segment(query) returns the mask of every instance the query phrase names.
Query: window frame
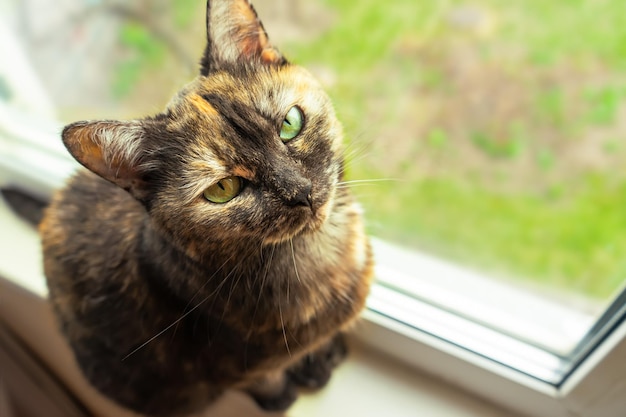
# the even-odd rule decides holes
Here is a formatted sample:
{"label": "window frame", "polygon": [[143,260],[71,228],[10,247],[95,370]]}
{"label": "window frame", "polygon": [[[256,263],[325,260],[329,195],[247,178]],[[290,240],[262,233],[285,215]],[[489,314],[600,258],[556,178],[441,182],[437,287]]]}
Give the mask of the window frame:
{"label": "window frame", "polygon": [[364,343],[397,359],[421,372],[425,372],[499,405],[525,415],[543,417],[579,416],[600,417],[619,417],[617,410],[626,410],[626,364],[623,360],[626,355],[626,321],[622,320],[582,362],[559,384],[552,384],[538,379],[494,360],[442,339],[435,335],[413,328],[369,309],[364,312],[362,322],[353,335]]}

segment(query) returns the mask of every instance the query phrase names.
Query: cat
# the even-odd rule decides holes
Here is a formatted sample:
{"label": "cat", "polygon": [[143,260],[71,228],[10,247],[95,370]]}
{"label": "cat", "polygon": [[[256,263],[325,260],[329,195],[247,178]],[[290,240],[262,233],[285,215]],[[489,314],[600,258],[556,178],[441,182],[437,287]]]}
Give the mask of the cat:
{"label": "cat", "polygon": [[364,228],[360,207],[343,184],[342,129],[327,95],[309,72],[289,62],[271,43],[252,5],[246,0],[209,0],[207,4],[207,45],[201,60],[199,76],[175,95],[162,113],[134,121],[81,121],[65,126],[61,139],[72,156],[84,166],[55,194],[40,226],[49,298],[62,330],[84,375],[100,392],[128,409],[150,416],[183,415],[203,409],[229,388],[247,392],[264,410],[286,410],[296,399],[299,387],[322,387],[346,353],[343,333],[355,322],[365,303],[373,273],[372,253]]}

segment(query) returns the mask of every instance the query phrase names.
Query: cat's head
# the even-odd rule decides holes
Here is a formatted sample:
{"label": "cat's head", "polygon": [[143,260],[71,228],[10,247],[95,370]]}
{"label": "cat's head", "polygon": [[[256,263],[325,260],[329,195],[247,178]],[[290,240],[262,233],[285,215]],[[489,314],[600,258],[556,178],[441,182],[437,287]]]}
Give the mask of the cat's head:
{"label": "cat's head", "polygon": [[328,98],[314,78],[303,69],[290,63],[272,46],[254,10],[247,0],[210,0],[207,5],[207,45],[201,64],[200,75],[173,98],[164,112],[156,116],[132,121],[95,121],[74,123],[64,129],[63,140],[70,153],[85,167],[127,191],[144,204],[158,226],[192,253],[203,250],[201,242],[218,242],[239,239],[272,243],[286,240],[297,234],[322,227],[332,209],[336,187],[342,173],[341,129]]}

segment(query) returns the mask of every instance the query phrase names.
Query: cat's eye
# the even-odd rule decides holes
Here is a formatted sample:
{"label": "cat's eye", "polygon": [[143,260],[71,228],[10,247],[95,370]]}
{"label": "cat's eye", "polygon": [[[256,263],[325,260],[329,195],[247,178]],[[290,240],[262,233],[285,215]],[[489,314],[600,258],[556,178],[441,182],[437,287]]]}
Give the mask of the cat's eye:
{"label": "cat's eye", "polygon": [[302,129],[304,120],[304,116],[302,112],[298,107],[294,106],[289,111],[285,117],[282,124],[279,136],[284,143],[294,138],[299,134]]}
{"label": "cat's eye", "polygon": [[203,196],[209,201],[215,203],[225,203],[231,200],[239,194],[243,185],[242,181],[240,177],[233,176],[222,179],[204,190]]}

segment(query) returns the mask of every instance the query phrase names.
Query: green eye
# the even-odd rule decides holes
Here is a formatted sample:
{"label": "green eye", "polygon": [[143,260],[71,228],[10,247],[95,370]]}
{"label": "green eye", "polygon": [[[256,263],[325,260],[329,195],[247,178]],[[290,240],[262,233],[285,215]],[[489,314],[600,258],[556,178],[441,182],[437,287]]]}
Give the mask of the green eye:
{"label": "green eye", "polygon": [[242,181],[240,177],[233,176],[222,179],[206,189],[203,194],[208,201],[215,203],[225,203],[231,200],[238,195],[242,187]]}
{"label": "green eye", "polygon": [[304,117],[300,109],[294,106],[289,111],[285,117],[279,135],[283,142],[286,142],[294,138],[299,134],[301,130],[303,125]]}

